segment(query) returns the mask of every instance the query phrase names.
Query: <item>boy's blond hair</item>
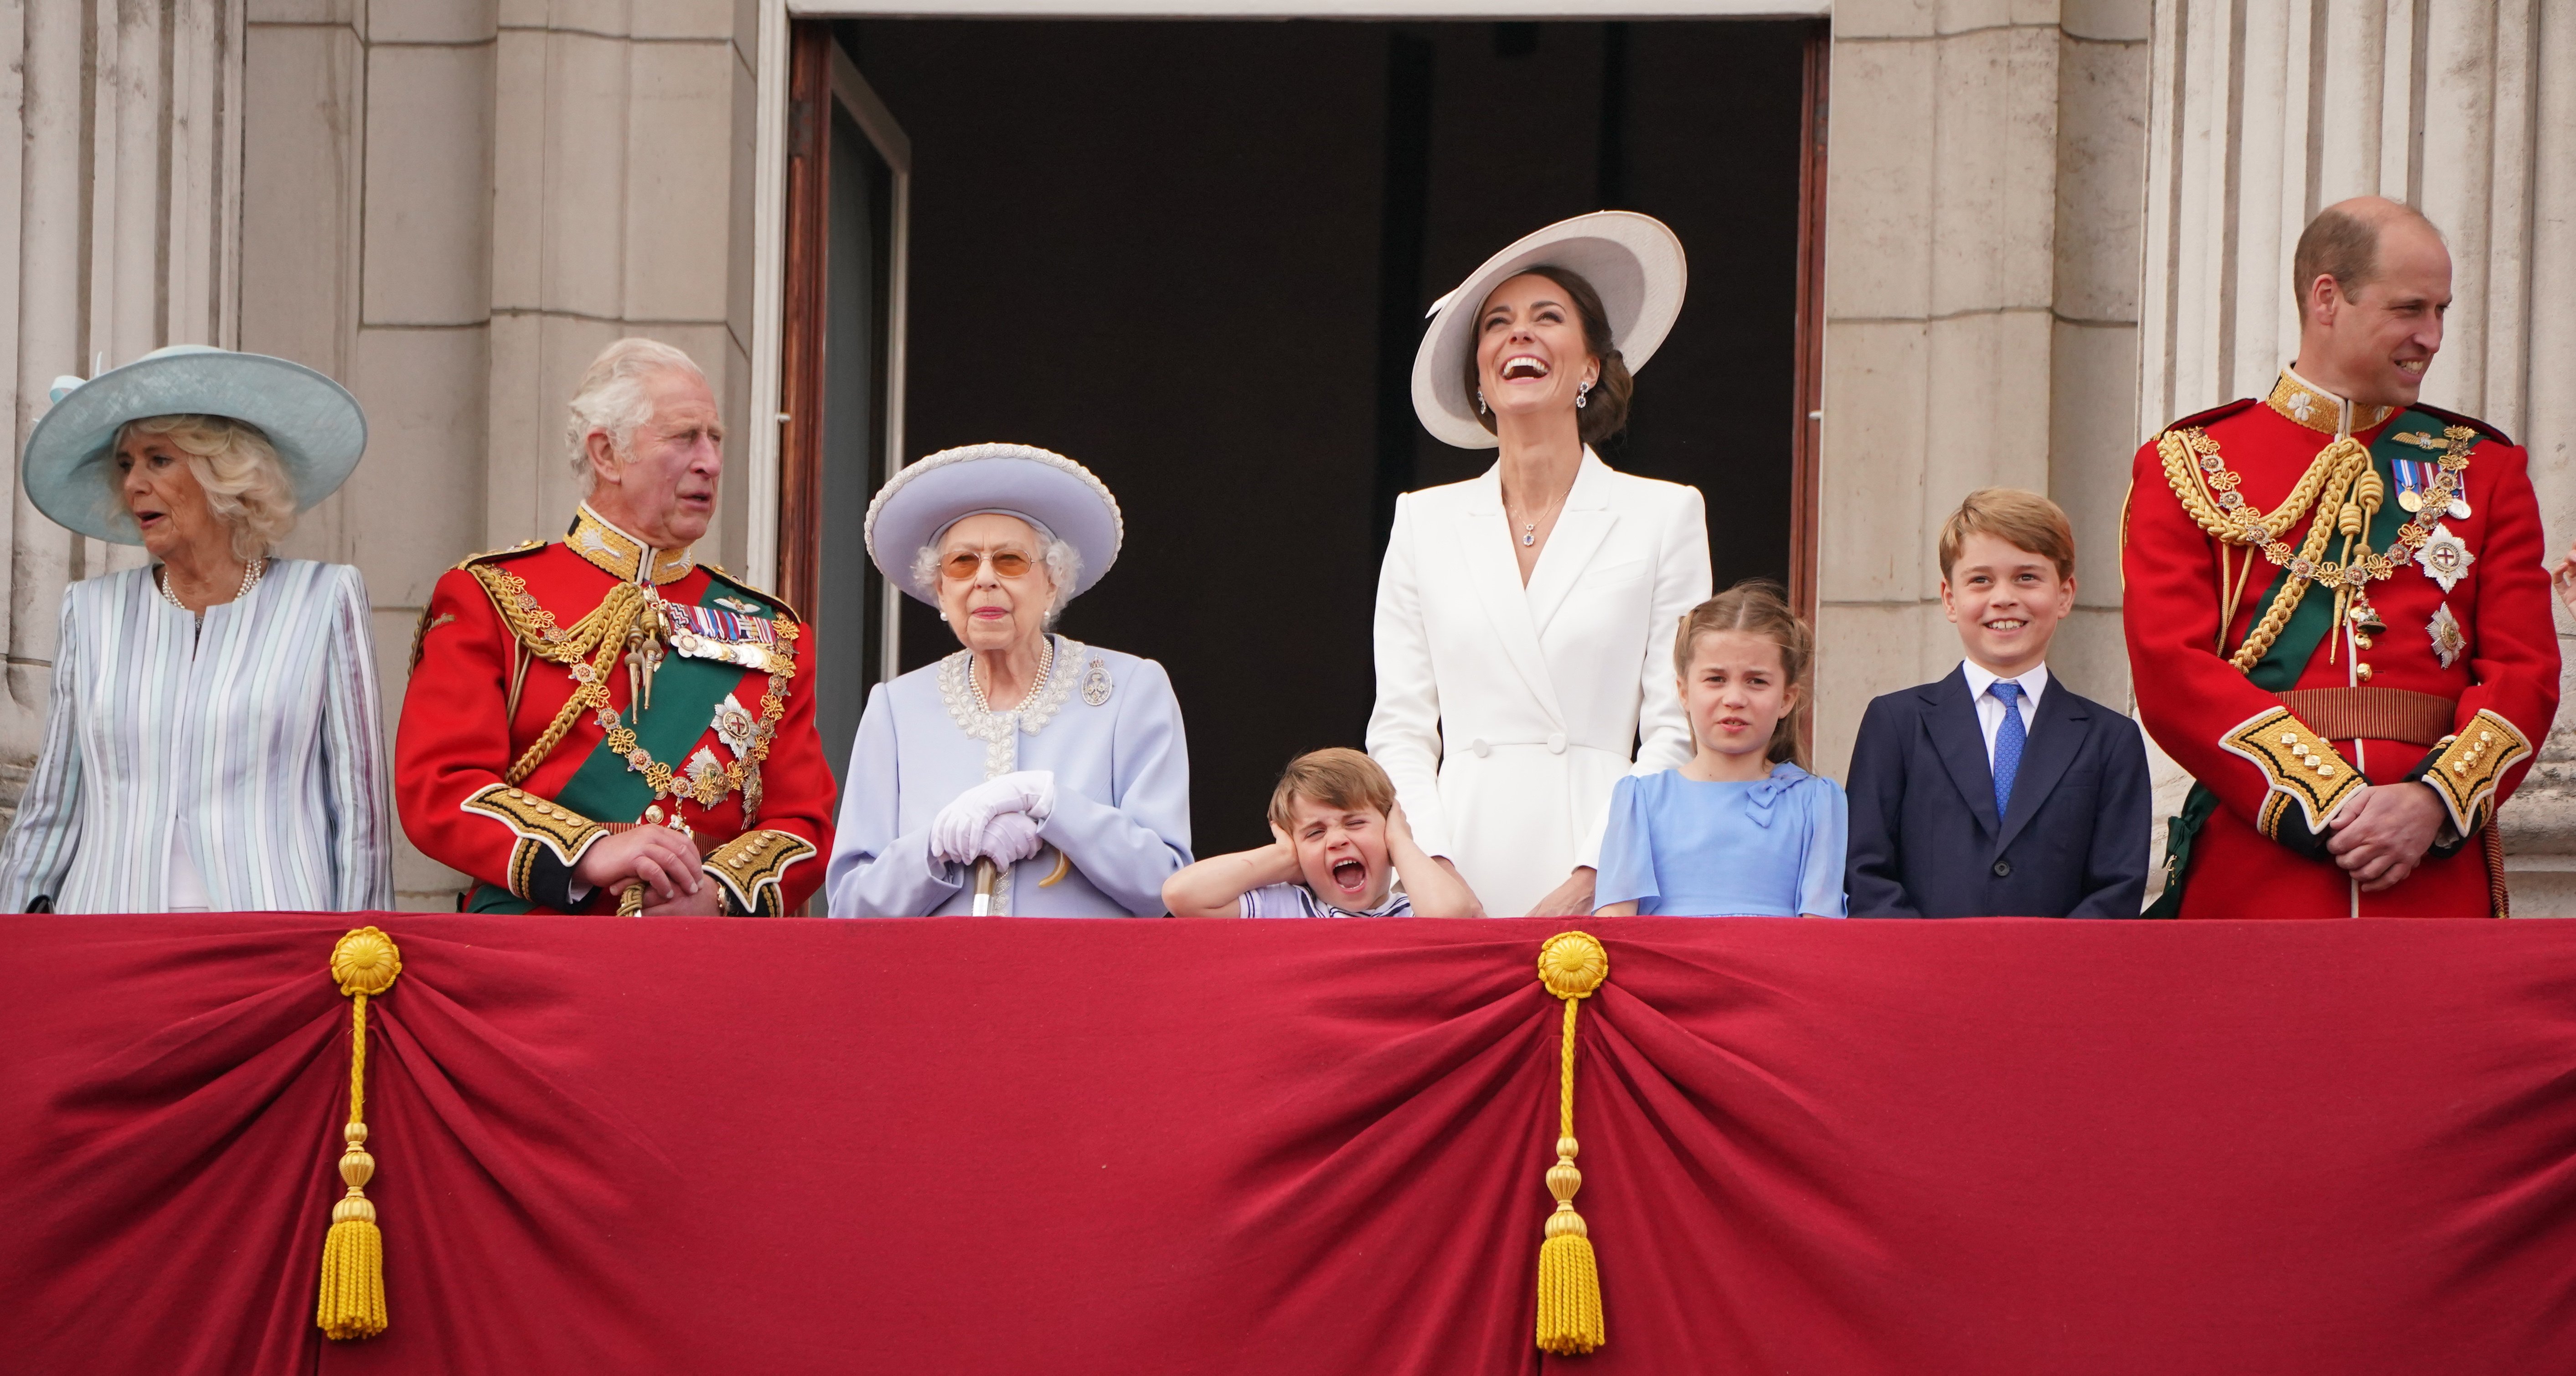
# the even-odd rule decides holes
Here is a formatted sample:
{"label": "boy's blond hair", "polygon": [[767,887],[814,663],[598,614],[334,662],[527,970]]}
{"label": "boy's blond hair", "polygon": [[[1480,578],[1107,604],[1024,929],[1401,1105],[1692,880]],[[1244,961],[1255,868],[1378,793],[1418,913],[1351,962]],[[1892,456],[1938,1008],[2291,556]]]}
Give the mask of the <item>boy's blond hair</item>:
{"label": "boy's blond hair", "polygon": [[2068,516],[2054,501],[2038,493],[2012,488],[1985,488],[1970,493],[1945,523],[1937,546],[1942,580],[1949,581],[1968,535],[1987,534],[2019,549],[2047,557],[2055,566],[2061,581],[2074,576],[2075,542]]}
{"label": "boy's blond hair", "polygon": [[1375,761],[1359,750],[1337,747],[1312,751],[1290,761],[1277,784],[1269,806],[1269,821],[1284,832],[1294,829],[1293,803],[1298,798],[1340,809],[1371,808],[1383,815],[1391,813],[1397,798],[1391,779]]}

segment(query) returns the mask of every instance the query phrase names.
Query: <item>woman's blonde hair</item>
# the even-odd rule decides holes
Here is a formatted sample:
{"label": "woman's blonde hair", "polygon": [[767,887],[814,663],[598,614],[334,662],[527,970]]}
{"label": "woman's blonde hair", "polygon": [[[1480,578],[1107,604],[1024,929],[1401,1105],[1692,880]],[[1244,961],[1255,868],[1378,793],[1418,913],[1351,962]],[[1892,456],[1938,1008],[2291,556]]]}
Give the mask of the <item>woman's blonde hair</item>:
{"label": "woman's blonde hair", "polygon": [[1780,648],[1786,685],[1796,693],[1793,705],[1777,722],[1765,753],[1769,763],[1789,762],[1807,768],[1804,739],[1812,701],[1809,680],[1813,657],[1813,631],[1792,612],[1783,587],[1770,579],[1746,579],[1698,605],[1682,618],[1673,653],[1677,678],[1686,680],[1697,637],[1712,632],[1740,632],[1772,641]]}
{"label": "woman's blonde hair", "polygon": [[122,448],[131,437],[147,436],[160,439],[186,454],[191,470],[204,493],[210,513],[230,528],[234,556],[245,562],[265,556],[284,540],[296,522],[299,507],[293,485],[265,432],[247,422],[217,415],[174,414],[131,420],[118,429],[114,448]]}

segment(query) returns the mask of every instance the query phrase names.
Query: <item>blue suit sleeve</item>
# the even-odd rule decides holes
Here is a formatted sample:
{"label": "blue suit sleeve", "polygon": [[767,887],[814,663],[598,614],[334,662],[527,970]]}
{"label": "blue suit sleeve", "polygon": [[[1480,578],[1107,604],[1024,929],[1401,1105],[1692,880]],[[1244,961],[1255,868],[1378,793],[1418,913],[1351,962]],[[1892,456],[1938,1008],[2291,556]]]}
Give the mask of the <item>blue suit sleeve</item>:
{"label": "blue suit sleeve", "polygon": [[1160,916],[1166,911],[1161,895],[1163,882],[1191,861],[1188,763],[1184,724],[1166,672],[1155,661],[1143,660],[1118,690],[1125,699],[1113,731],[1115,797],[1106,802],[1059,789],[1052,813],[1040,830],[1041,837],[1061,849],[1094,887],[1136,916]]}
{"label": "blue suit sleeve", "polygon": [[1648,810],[1637,775],[1627,775],[1615,781],[1600,848],[1594,900],[1596,908],[1629,901],[1638,901],[1640,913],[1653,913],[1661,894],[1655,872]]}
{"label": "blue suit sleeve", "polygon": [[2115,714],[2101,732],[2105,753],[2103,780],[2086,863],[2085,894],[2068,916],[2083,918],[2135,918],[2142,915],[2152,822],[2152,787],[2142,734],[2135,721]]}
{"label": "blue suit sleeve", "polygon": [[1839,918],[1848,915],[1844,885],[1846,856],[1850,826],[1848,801],[1842,788],[1830,779],[1817,776],[1812,787],[1802,790],[1810,794],[1809,811],[1810,832],[1800,878],[1799,914]]}
{"label": "blue suit sleeve", "polygon": [[827,911],[830,917],[889,917],[930,915],[954,897],[967,884],[966,868],[930,858],[927,826],[910,834],[898,834],[902,781],[894,710],[884,684],[871,690],[850,758],[826,879]]}
{"label": "blue suit sleeve", "polygon": [[1866,917],[1921,917],[1921,913],[1904,887],[1901,821],[1904,793],[1905,720],[1900,705],[1883,696],[1870,704],[1861,723],[1850,764],[1848,798],[1849,842],[1845,877],[1849,914]]}

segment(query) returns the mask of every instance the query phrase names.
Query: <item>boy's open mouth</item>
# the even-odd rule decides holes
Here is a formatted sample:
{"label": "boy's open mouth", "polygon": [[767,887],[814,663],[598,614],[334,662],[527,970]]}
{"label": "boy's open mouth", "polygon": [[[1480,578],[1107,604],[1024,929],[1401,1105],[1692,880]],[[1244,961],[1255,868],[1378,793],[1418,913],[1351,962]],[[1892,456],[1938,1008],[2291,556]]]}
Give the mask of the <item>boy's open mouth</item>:
{"label": "boy's open mouth", "polygon": [[1367,877],[1367,866],[1356,858],[1338,860],[1332,865],[1330,873],[1335,886],[1346,894],[1357,895],[1365,892]]}

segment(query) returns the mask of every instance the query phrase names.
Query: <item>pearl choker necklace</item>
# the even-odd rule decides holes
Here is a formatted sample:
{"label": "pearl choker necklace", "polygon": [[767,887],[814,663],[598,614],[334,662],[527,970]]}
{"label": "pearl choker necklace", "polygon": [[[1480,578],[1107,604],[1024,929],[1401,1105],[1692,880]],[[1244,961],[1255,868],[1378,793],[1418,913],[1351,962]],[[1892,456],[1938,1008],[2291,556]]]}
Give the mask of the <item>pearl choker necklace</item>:
{"label": "pearl choker necklace", "polygon": [[[1054,637],[1050,633],[1042,643],[1039,672],[1021,700],[1020,707],[1035,700],[1050,680],[1055,656]],[[975,667],[970,661],[966,675],[968,687],[977,708],[989,714],[993,712],[982,687],[975,677]]]}
{"label": "pearl choker necklace", "polygon": [[[264,556],[246,563],[243,578],[234,600],[238,601],[247,596],[264,575],[266,560]],[[183,611],[190,611],[171,589],[166,563],[156,567],[154,578],[157,590],[166,601]],[[192,615],[202,616],[203,612],[191,612]]]}

